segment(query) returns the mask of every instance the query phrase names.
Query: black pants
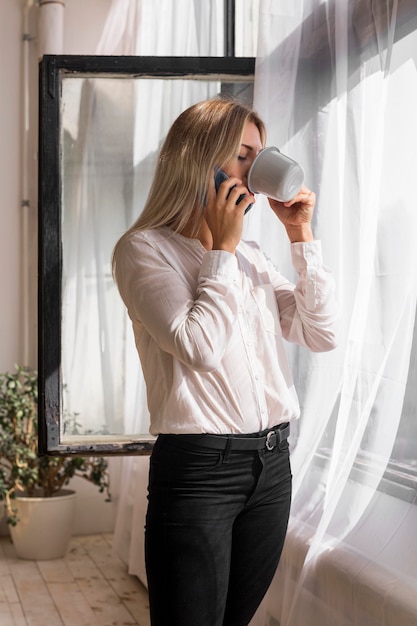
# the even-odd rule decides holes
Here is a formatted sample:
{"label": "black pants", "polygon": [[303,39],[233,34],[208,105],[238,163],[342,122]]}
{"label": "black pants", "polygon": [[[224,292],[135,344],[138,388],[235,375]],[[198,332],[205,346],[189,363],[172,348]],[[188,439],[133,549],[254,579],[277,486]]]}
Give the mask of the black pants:
{"label": "black pants", "polygon": [[145,549],[152,626],[246,626],[254,615],[272,580],[280,558],[288,523],[291,495],[291,475],[288,446],[286,440],[272,450],[222,452],[200,448],[175,435],[158,436],[151,458]]}

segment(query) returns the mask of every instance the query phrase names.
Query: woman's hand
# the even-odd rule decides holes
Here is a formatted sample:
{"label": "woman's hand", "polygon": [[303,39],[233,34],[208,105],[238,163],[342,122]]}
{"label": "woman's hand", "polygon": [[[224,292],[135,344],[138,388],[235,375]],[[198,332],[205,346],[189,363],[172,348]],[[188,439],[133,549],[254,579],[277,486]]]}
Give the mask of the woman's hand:
{"label": "woman's hand", "polygon": [[[205,210],[204,216],[213,239],[212,249],[226,250],[234,254],[236,248],[241,238],[244,214],[246,209],[250,204],[255,202],[255,198],[242,183],[241,180],[235,177],[231,177],[223,182],[220,186],[217,195],[214,186],[214,181],[209,193],[209,197]],[[237,205],[239,198],[244,195]]]}
{"label": "woman's hand", "polygon": [[314,238],[311,228],[311,221],[315,205],[316,199],[314,192],[303,186],[298,194],[290,201],[285,203],[269,198],[269,204],[274,212],[286,228],[289,238],[292,243],[299,241],[312,241]]}

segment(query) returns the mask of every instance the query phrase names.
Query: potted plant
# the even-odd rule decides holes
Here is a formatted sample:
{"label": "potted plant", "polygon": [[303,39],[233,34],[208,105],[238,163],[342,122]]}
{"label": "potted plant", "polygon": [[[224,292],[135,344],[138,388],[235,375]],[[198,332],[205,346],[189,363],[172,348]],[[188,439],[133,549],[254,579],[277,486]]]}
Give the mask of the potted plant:
{"label": "potted plant", "polygon": [[[0,373],[0,499],[4,502],[6,517],[18,555],[23,558],[57,558],[64,555],[71,539],[75,492],[65,489],[73,476],[80,476],[97,486],[100,492],[106,492],[110,500],[108,468],[107,460],[102,457],[82,457],[78,456],[40,457],[37,452],[38,436],[37,402],[38,398],[38,379],[36,371],[18,366],[15,372]],[[52,530],[46,530],[45,525],[47,521],[52,521],[53,530],[60,530],[57,540],[53,540]],[[65,507],[61,513],[52,514],[52,507],[56,507],[57,503]],[[39,530],[33,529],[31,525],[36,518],[40,525]],[[41,507],[42,503],[47,508],[44,514]],[[23,510],[24,504],[29,510]]]}

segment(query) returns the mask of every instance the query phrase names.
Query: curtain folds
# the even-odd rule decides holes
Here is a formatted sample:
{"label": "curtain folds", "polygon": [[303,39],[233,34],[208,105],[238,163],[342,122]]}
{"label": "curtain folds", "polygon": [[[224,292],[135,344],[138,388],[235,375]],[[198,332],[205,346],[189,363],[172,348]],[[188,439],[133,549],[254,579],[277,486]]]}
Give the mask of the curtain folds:
{"label": "curtain folds", "polygon": [[[373,507],[382,506],[378,494],[390,463],[395,462],[411,473],[414,462],[408,445],[397,445],[407,431],[416,443],[415,411],[417,393],[409,378],[416,311],[417,281],[417,249],[413,241],[417,223],[414,199],[410,197],[417,126],[415,112],[417,101],[417,35],[410,20],[408,32],[404,28],[404,2],[372,3],[347,0],[291,3],[262,0],[260,10],[260,33],[255,85],[255,106],[267,122],[269,133],[268,141],[297,159],[305,168],[307,185],[318,193],[314,231],[323,241],[325,259],[336,273],[344,332],[342,343],[332,354],[315,355],[291,348],[292,361],[303,412],[293,439],[292,463],[294,478],[294,495],[289,537],[270,600],[270,623],[291,626],[318,623],[368,625],[387,623],[383,609],[375,619],[341,605],[334,616],[329,599],[332,593],[330,553],[343,555],[341,550],[350,540]],[[288,250],[277,227],[268,216],[258,216],[258,238],[278,265],[289,268]],[[373,557],[391,572],[398,567],[387,556],[393,531],[391,521],[382,517],[379,523],[380,552]],[[404,507],[402,500],[393,498],[392,506]],[[349,585],[339,595],[349,597]],[[397,576],[409,579],[410,575],[396,571]],[[405,518],[414,512],[406,505]]]}
{"label": "curtain folds", "polygon": [[[63,198],[63,317],[62,321],[65,434],[127,434],[148,432],[148,417],[143,379],[134,345],[133,334],[111,274],[111,255],[114,244],[139,214],[146,199],[161,142],[175,117],[190,104],[216,94],[219,84],[195,80],[135,80],[108,76],[99,80],[73,77],[63,80]],[[220,56],[223,48],[222,24],[223,16],[222,0],[201,3],[195,0],[180,0],[173,5],[169,0],[156,0],[152,3],[135,0],[113,0],[96,53],[103,55]],[[86,376],[85,371],[96,372],[97,376]]]}

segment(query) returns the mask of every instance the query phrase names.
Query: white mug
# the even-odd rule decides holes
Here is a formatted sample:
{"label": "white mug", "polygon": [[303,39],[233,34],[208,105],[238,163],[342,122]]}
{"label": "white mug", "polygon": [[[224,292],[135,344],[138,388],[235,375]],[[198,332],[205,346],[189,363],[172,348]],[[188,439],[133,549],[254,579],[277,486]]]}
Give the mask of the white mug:
{"label": "white mug", "polygon": [[265,195],[270,198],[283,202],[287,202],[293,199],[301,189],[304,179],[304,172],[298,163],[289,157],[281,153],[277,147],[267,147],[260,151],[253,162],[248,175],[248,187],[251,193],[260,193]]}

